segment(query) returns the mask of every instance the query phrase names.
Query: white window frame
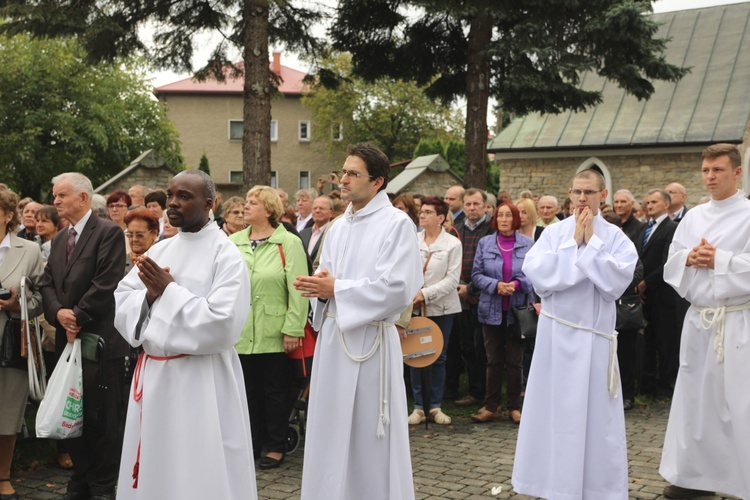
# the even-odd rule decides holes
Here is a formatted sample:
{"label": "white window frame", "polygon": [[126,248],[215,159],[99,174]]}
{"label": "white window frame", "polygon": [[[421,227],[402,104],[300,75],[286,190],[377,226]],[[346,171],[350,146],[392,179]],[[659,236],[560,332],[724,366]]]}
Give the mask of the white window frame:
{"label": "white window frame", "polygon": [[278,129],[279,129],[278,124],[278,120],[271,120],[270,125],[270,138],[271,142],[278,142],[278,138],[279,134]]}
{"label": "white window frame", "polygon": [[[228,139],[231,141],[241,141],[244,131],[244,124],[243,120],[239,119],[240,120],[234,119],[230,119],[228,122]],[[232,124],[234,124],[235,123],[239,123],[242,127],[242,133],[238,136],[240,137],[233,137],[232,134]]]}
{"label": "white window frame", "polygon": [[[298,189],[305,189],[311,187],[310,182],[310,171],[299,171],[298,178]],[[304,184],[303,183],[303,178],[306,179],[306,185]]]}
{"label": "white window frame", "polygon": [[[301,142],[310,142],[311,138],[311,122],[308,120],[299,120],[298,123],[298,140]],[[303,124],[307,130],[303,136]]]}
{"label": "white window frame", "polygon": [[[331,137],[334,142],[339,142],[343,140],[343,124],[341,123],[340,122],[337,126],[335,125],[332,126],[331,135]],[[338,129],[338,138],[336,135],[336,129]]]}
{"label": "white window frame", "polygon": [[271,171],[270,186],[273,188],[277,189],[278,187],[278,176],[277,171],[273,170]]}

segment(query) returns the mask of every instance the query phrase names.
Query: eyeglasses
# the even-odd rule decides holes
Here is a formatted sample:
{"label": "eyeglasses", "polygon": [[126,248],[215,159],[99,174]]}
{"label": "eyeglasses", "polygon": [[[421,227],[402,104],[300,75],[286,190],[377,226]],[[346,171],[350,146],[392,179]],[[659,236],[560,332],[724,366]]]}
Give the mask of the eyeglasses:
{"label": "eyeglasses", "polygon": [[128,205],[122,204],[110,204],[109,203],[108,208],[117,209],[127,209],[128,207]]}
{"label": "eyeglasses", "polygon": [[370,175],[366,174],[355,171],[343,169],[339,172],[339,177],[342,178],[345,176],[354,177],[352,178],[358,179],[361,177],[369,177],[370,179],[374,179],[377,177]]}
{"label": "eyeglasses", "polygon": [[432,214],[436,214],[437,212],[433,210],[420,210],[419,215],[420,216],[426,216]]}
{"label": "eyeglasses", "polygon": [[152,233],[150,232],[146,233],[140,232],[131,232],[127,231],[126,230],[125,235],[128,239],[136,239],[140,240],[145,238],[148,235]]}
{"label": "eyeglasses", "polygon": [[585,189],[587,190],[574,189],[570,189],[570,194],[575,196],[579,196],[583,194],[588,197],[588,196],[592,196],[596,194],[601,192],[603,190],[593,190]]}

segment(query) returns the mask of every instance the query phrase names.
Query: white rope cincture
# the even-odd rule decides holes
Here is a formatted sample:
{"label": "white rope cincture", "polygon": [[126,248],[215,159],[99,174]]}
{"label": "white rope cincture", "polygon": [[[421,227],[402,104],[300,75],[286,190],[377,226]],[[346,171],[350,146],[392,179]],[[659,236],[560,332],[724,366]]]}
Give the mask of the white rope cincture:
{"label": "white rope cincture", "polygon": [[576,324],[566,320],[557,317],[542,309],[541,313],[551,319],[569,327],[590,332],[609,340],[609,360],[607,382],[608,389],[611,397],[616,398],[618,394],[619,382],[619,367],[617,361],[617,339],[618,333],[615,329],[611,335],[591,328]]}
{"label": "white rope cincture", "polygon": [[[378,438],[382,438],[385,434],[385,426],[390,424],[390,418],[388,404],[388,355],[386,343],[386,338],[387,328],[395,324],[383,321],[373,321],[366,324],[378,328],[375,340],[371,348],[366,354],[359,356],[353,355],[348,349],[345,343],[342,330],[337,325],[338,339],[343,351],[352,361],[360,363],[364,362],[371,358],[379,348],[380,351],[379,360],[379,413],[378,424],[376,434]],[[335,318],[335,314],[326,311],[326,317]]]}
{"label": "white rope cincture", "polygon": [[750,309],[750,303],[732,306],[706,307],[691,306],[700,314],[700,323],[702,328],[710,332],[716,326],[716,334],[714,338],[714,350],[716,353],[716,360],[718,364],[723,364],[724,360],[724,343],[726,314],[730,312],[735,312],[747,309]]}

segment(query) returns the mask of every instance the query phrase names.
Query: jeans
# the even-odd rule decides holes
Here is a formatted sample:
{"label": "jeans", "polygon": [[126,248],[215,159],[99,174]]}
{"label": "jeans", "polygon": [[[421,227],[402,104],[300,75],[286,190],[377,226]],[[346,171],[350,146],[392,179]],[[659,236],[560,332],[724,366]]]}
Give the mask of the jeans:
{"label": "jeans", "polygon": [[[450,314],[441,316],[430,316],[429,319],[435,322],[442,331],[443,339],[443,348],[441,353],[437,360],[427,369],[431,371],[430,382],[430,401],[429,408],[440,408],[442,402],[445,377],[445,367],[447,356],[447,350],[452,326],[455,314]],[[422,386],[422,380],[421,375],[423,369],[414,368],[410,368],[411,374],[411,383],[415,404],[414,409],[423,409]]]}

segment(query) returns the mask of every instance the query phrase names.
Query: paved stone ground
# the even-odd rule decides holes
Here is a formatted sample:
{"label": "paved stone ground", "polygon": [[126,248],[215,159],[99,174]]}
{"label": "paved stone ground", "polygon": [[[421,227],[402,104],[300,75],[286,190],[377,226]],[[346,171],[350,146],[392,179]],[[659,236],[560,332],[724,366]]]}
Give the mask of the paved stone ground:
{"label": "paved stone ground", "polygon": [[[515,497],[519,500],[530,498],[513,493],[510,483],[518,427],[507,421],[476,425],[467,417],[454,419],[454,424],[446,427],[431,425],[427,431],[423,425],[410,429],[416,499],[479,499]],[[661,493],[666,483],[658,473],[661,450],[669,409],[668,401],[648,406],[640,406],[626,414],[626,419],[629,454],[629,489],[631,499],[664,499]],[[298,499],[300,494],[302,459],[302,447],[288,457],[282,468],[269,471],[256,471],[260,499]],[[43,500],[56,498],[65,491],[65,485],[69,474],[56,468],[18,472],[14,473],[14,486],[22,498]],[[501,491],[494,497],[490,490],[499,487]],[[734,498],[717,496],[708,498]]]}

